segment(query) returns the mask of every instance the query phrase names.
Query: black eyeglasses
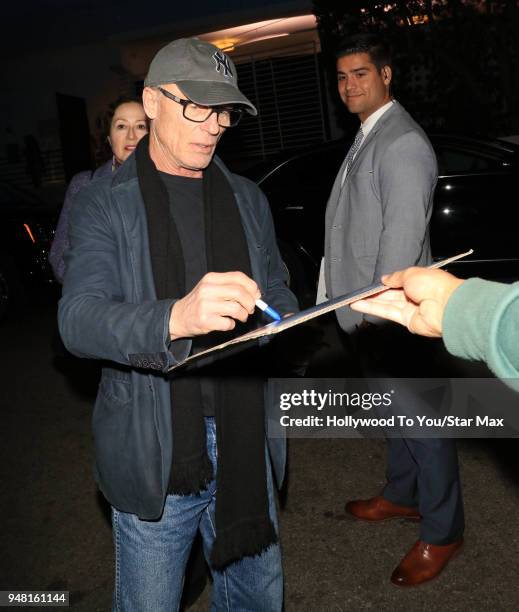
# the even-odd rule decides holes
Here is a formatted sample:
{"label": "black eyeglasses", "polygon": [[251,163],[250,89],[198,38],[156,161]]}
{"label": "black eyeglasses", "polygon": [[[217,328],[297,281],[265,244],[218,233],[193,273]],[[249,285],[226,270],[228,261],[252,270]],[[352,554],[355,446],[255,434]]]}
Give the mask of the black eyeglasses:
{"label": "black eyeglasses", "polygon": [[216,112],[218,125],[225,128],[236,126],[240,121],[243,111],[232,107],[212,107],[199,105],[187,99],[182,99],[162,88],[158,87],[159,91],[167,98],[179,104],[183,107],[183,116],[187,119],[194,122],[201,123],[209,119],[212,114]]}

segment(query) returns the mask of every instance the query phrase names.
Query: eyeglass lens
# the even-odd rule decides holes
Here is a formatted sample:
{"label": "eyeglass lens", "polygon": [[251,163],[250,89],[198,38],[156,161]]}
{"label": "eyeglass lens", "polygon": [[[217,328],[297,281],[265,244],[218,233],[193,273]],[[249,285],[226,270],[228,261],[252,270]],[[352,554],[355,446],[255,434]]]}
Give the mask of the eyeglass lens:
{"label": "eyeglass lens", "polygon": [[223,127],[230,127],[237,124],[241,116],[241,111],[232,109],[225,109],[219,110],[216,108],[200,106],[194,103],[189,103],[184,106],[184,114],[187,119],[199,122],[206,121],[214,111],[217,115],[217,120],[219,125]]}

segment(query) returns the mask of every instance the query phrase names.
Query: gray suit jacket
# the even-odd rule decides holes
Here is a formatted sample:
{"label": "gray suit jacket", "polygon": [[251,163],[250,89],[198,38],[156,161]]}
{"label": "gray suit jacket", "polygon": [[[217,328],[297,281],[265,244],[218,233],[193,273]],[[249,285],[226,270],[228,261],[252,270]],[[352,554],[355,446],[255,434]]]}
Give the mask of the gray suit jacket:
{"label": "gray suit jacket", "polygon": [[[435,154],[425,133],[400,104],[396,102],[377,122],[362,144],[351,166],[342,189],[341,182],[344,166],[340,170],[333,186],[326,210],[325,247],[325,275],[327,295],[331,298],[368,286],[378,281],[383,274],[414,265],[428,265],[431,260],[428,226],[432,210],[433,196],[437,178],[437,166]],[[337,311],[338,322],[345,331],[353,331],[356,325],[362,321],[362,315],[346,307]]]}

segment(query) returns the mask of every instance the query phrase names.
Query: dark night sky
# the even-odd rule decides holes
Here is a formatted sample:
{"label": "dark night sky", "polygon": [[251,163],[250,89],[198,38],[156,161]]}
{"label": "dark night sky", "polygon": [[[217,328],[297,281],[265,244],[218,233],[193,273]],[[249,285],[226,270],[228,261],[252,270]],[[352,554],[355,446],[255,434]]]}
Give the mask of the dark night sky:
{"label": "dark night sky", "polygon": [[99,41],[109,37],[129,33],[146,36],[147,32],[162,26],[166,30],[174,28],[180,23],[186,24],[207,21],[207,29],[212,30],[235,25],[233,15],[239,15],[242,23],[245,18],[253,21],[285,16],[311,9],[311,0],[249,0],[174,0],[169,2],[134,0],[26,0],[22,2],[7,2],[2,8],[4,26],[3,35],[0,39],[0,54],[5,57],[20,55],[33,52],[39,48],[57,48]]}

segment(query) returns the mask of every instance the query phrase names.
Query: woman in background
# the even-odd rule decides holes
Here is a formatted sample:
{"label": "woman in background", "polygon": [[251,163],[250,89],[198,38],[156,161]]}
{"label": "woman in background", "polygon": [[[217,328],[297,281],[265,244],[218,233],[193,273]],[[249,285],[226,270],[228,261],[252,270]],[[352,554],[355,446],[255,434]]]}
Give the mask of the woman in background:
{"label": "woman in background", "polygon": [[56,278],[62,284],[65,272],[64,254],[69,245],[68,236],[68,220],[70,209],[79,191],[92,180],[110,175],[131,155],[140,139],[148,132],[148,122],[141,101],[136,98],[119,98],[115,105],[111,120],[109,133],[107,139],[112,151],[112,158],[94,171],[84,171],[77,174],[73,177],[67,189],[64,202],[58,222],[53,243],[49,255],[49,260]]}

